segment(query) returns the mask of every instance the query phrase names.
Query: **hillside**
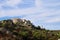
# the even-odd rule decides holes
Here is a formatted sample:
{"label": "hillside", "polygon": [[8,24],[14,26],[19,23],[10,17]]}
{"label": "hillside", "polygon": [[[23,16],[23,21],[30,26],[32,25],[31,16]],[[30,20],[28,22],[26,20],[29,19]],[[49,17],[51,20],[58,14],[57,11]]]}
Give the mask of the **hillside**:
{"label": "hillside", "polygon": [[23,19],[18,18],[14,18],[12,19],[4,20],[0,21],[0,40],[57,40],[58,38],[58,34],[57,36],[58,33],[57,32],[44,29],[43,30],[40,26],[36,26],[31,23],[31,21]]}

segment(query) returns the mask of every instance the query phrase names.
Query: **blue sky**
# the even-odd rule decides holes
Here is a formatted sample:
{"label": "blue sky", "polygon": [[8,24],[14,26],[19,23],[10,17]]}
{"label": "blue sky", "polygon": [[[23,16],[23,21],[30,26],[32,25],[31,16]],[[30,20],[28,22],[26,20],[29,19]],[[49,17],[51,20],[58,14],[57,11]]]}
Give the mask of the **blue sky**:
{"label": "blue sky", "polygon": [[38,25],[42,26],[42,24],[44,28],[52,30],[60,30],[60,0],[0,0],[0,20],[13,17],[18,17],[24,19],[31,20],[31,21],[34,25]]}

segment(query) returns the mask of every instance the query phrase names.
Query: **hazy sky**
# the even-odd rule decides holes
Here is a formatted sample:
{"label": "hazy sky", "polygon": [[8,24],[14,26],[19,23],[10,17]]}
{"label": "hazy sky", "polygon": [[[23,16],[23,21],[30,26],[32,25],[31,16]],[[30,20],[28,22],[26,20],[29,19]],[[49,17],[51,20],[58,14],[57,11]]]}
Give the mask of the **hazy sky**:
{"label": "hazy sky", "polygon": [[33,24],[34,23],[35,25],[39,25],[42,26],[42,24],[44,28],[49,29],[54,29],[52,30],[56,29],[60,29],[60,0],[0,0],[0,20],[4,18],[5,17],[9,18],[10,17],[20,17],[26,19],[31,20]]}

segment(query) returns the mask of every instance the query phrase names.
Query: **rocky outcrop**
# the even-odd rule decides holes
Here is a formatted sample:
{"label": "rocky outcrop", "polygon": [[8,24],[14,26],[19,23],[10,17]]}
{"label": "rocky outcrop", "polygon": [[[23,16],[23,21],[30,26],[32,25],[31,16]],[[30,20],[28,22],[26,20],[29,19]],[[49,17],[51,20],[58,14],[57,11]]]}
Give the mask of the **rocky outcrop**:
{"label": "rocky outcrop", "polygon": [[18,23],[20,25],[28,27],[26,28],[31,28],[32,27],[32,23],[28,20],[16,18],[12,18],[14,19],[11,19],[15,25],[16,24]]}

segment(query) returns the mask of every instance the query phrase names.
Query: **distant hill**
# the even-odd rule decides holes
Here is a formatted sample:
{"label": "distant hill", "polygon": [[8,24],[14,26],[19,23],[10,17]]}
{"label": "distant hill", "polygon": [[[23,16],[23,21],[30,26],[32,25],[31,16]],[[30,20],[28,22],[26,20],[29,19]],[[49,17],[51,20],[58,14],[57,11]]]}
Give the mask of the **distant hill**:
{"label": "distant hill", "polygon": [[32,24],[30,20],[23,19],[17,18],[10,18],[12,19],[2,20],[0,22],[0,40],[57,40],[60,36],[57,35],[58,33],[54,31],[48,30],[44,29],[46,28],[41,28],[41,26],[36,26]]}

